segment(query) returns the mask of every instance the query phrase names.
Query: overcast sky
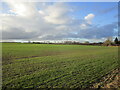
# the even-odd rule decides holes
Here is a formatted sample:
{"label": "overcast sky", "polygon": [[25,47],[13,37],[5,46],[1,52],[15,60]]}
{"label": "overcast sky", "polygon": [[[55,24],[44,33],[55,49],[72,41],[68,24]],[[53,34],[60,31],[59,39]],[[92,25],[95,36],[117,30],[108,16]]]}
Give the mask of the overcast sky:
{"label": "overcast sky", "polygon": [[32,40],[36,41],[43,40],[67,40],[92,41],[96,42],[100,41],[104,41],[106,38],[110,37],[114,37],[118,35],[118,25],[117,27],[118,21],[118,3],[116,2],[17,2],[19,1],[13,2],[7,2],[7,0],[4,0],[4,2],[0,2],[3,5],[0,9],[0,18],[2,21],[2,27],[0,27],[0,30],[2,30],[2,39],[5,40],[13,40],[18,41],[23,40]]}

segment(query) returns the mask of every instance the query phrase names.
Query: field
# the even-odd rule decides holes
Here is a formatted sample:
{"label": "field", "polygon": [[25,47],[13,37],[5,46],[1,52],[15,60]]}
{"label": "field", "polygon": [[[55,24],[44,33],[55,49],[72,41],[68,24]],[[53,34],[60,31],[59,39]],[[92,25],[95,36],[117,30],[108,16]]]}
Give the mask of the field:
{"label": "field", "polygon": [[94,84],[93,83],[97,82],[105,75],[111,71],[117,68],[118,68],[118,47],[95,46],[69,45],[58,45],[38,44],[32,44],[12,43],[3,43],[2,50],[2,58],[3,68],[2,66],[3,72],[3,78],[2,76],[3,82],[3,88],[7,87],[8,88],[59,88],[84,88],[89,87]]}

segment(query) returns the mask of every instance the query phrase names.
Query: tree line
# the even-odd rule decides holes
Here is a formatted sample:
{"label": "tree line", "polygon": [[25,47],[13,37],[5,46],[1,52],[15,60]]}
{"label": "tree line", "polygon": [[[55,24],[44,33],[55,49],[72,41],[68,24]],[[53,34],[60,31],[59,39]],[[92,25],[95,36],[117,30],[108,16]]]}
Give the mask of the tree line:
{"label": "tree line", "polygon": [[81,43],[77,41],[71,41],[57,42],[52,42],[48,41],[40,42],[30,42],[30,41],[27,43],[40,44],[60,44],[67,45],[65,44],[69,45],[73,44],[74,45],[93,45],[106,46],[120,46],[120,42],[117,37],[113,40],[112,38],[106,38],[108,39],[103,42],[99,42],[95,43],[97,42],[91,43],[88,41],[83,42],[85,43]]}
{"label": "tree line", "polygon": [[120,46],[120,42],[117,37],[114,39],[114,40],[113,42],[111,38],[109,38],[102,44],[105,46]]}

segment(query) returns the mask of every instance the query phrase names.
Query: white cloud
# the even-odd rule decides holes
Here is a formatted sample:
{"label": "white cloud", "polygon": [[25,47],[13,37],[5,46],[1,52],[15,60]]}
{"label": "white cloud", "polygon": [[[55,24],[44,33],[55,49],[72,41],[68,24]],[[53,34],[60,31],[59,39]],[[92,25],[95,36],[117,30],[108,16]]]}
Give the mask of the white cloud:
{"label": "white cloud", "polygon": [[39,11],[38,11],[41,15],[45,15],[45,13],[41,10]]}
{"label": "white cloud", "polygon": [[92,23],[92,21],[95,16],[95,15],[91,13],[89,14],[88,15],[84,17],[84,22],[81,23],[83,24],[80,24],[80,29],[85,30],[89,28],[89,27]]}
{"label": "white cloud", "polygon": [[92,21],[95,16],[95,15],[91,13],[86,16],[84,18],[88,24],[92,24]]}
{"label": "white cloud", "polygon": [[56,26],[56,30],[67,30],[68,27],[65,25],[61,25],[57,27]]}
{"label": "white cloud", "polygon": [[22,16],[26,16],[26,17],[34,15],[36,13],[35,6],[33,3],[34,2],[21,2],[17,0],[16,1],[12,1],[10,2],[9,0],[5,0],[9,6],[11,10],[10,11],[10,12],[16,14],[14,15]]}
{"label": "white cloud", "polygon": [[[34,40],[56,39],[73,38],[88,38],[93,36],[91,33],[97,34],[96,31],[97,30],[89,30],[89,27],[92,23],[92,21],[95,16],[94,14],[89,14],[83,18],[83,20],[76,19],[76,18],[72,9],[71,11],[71,6],[68,6],[64,3],[54,3],[50,4],[46,3],[42,3],[24,2],[6,2],[9,6],[8,5],[9,11],[10,13],[2,13],[0,16],[1,21],[2,19],[2,24],[4,28],[0,27],[0,30],[3,30],[2,35],[3,33],[3,39],[11,39]],[[70,11],[73,14],[69,14]],[[98,36],[101,37],[101,35]],[[39,8],[37,7],[38,6],[39,6]],[[111,31],[112,33],[112,30]],[[37,6],[36,5],[37,4]]]}
{"label": "white cloud", "polygon": [[80,28],[83,29],[87,29],[89,27],[87,25],[83,23],[83,24],[80,25]]}
{"label": "white cloud", "polygon": [[41,12],[44,13],[45,13],[44,18],[46,21],[52,24],[63,24],[67,23],[69,19],[67,15],[67,18],[66,16],[69,10],[65,5],[64,3],[56,3],[53,5],[51,5],[47,7],[44,11]]}
{"label": "white cloud", "polygon": [[67,23],[68,20],[67,19],[57,18],[52,17],[48,16],[44,16],[46,17],[44,19],[48,22],[54,24],[63,24]]}
{"label": "white cloud", "polygon": [[[57,3],[50,5],[48,5],[40,10],[37,10],[35,6],[36,4],[37,3],[21,2],[6,2],[9,6],[10,10],[9,11],[13,13],[5,13],[5,15],[0,15],[0,19],[4,20],[2,22],[4,28],[0,28],[3,32],[4,37],[2,38],[4,39],[11,38],[11,39],[16,37],[18,39],[29,38],[33,39],[34,38],[38,39],[38,37],[40,38],[44,37],[48,34],[49,35],[56,35],[64,32],[61,31],[67,30],[66,29],[66,25],[57,25],[56,27],[56,24],[63,24],[65,23],[67,18],[68,18],[66,14],[68,9],[64,4],[65,3]],[[64,30],[59,30],[62,29]]]}

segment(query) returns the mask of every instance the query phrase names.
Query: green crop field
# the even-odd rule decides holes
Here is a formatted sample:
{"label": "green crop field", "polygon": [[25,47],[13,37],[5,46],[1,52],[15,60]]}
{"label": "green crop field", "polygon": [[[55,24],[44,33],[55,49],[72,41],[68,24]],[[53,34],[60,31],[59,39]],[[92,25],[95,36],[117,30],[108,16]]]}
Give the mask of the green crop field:
{"label": "green crop field", "polygon": [[7,87],[8,88],[85,88],[90,86],[91,85],[96,82],[109,72],[113,70],[118,67],[118,47],[95,46],[75,45],[58,45],[38,44],[32,44],[12,43],[3,43],[2,46],[2,61],[3,65],[2,67],[3,71],[3,75],[2,80],[3,78],[3,88]]}

